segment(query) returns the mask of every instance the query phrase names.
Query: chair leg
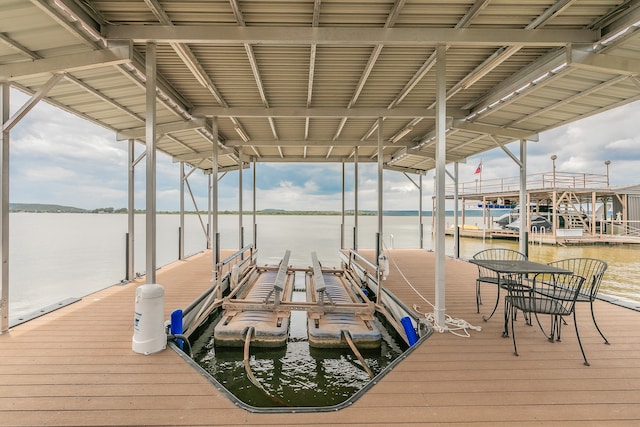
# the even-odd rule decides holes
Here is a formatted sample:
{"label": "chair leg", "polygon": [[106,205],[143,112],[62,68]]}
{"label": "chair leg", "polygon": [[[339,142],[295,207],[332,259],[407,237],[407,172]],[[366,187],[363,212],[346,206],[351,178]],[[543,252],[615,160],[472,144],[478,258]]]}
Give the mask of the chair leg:
{"label": "chair leg", "polygon": [[509,316],[511,325],[511,332],[514,350],[514,354],[515,356],[519,356],[517,349],[516,342],[515,332],[514,321],[514,315],[515,313],[510,312],[513,311],[517,311],[517,309],[511,305],[510,304],[509,312],[507,315]]}
{"label": "chair leg", "polygon": [[553,341],[556,336],[555,341],[560,342],[561,342],[561,329],[563,324],[566,324],[564,317],[559,315],[555,315],[554,318],[555,328],[553,332],[552,330],[552,336],[551,340]]}
{"label": "chair leg", "polygon": [[497,285],[497,295],[495,304],[491,313],[488,317],[483,316],[483,320],[486,321],[487,321],[492,318],[492,317],[496,311],[499,303],[500,297],[500,285]]}
{"label": "chair leg", "polygon": [[554,333],[554,329],[555,325],[554,326],[553,316],[551,316],[551,317],[550,331],[548,335],[541,323],[538,315],[539,314],[534,312],[533,315],[535,318],[537,322],[539,328],[543,334],[549,341],[553,342]]}
{"label": "chair leg", "polygon": [[504,324],[503,328],[502,337],[505,338],[509,336],[508,328],[509,326],[509,319],[511,311],[511,305],[509,304],[508,297],[505,297],[504,304]]}
{"label": "chair leg", "polygon": [[606,337],[605,336],[600,329],[595,318],[595,316],[593,308],[593,301],[591,301],[590,304],[591,315],[595,326],[597,330],[603,339],[605,344],[608,345],[610,344]]}
{"label": "chair leg", "polygon": [[590,366],[590,364],[587,359],[581,341],[579,334],[577,323],[576,315],[575,310],[573,314],[573,315],[576,334],[579,344],[582,355],[583,355],[584,363],[586,366]]}
{"label": "chair leg", "polygon": [[479,306],[482,304],[480,290],[480,283],[477,279],[476,284],[476,301],[477,313],[479,313]]}

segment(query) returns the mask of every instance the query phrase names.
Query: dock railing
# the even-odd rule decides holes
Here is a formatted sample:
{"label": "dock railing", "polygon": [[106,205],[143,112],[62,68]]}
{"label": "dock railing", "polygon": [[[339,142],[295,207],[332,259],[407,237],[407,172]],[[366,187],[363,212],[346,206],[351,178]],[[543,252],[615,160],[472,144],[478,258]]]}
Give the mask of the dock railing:
{"label": "dock railing", "polygon": [[238,278],[243,276],[243,272],[251,265],[255,263],[257,251],[252,245],[248,245],[217,264],[217,275],[218,281],[205,291],[188,306],[183,311],[183,328],[187,336],[191,334],[214,309],[222,303],[221,299],[217,298],[218,292],[221,292],[233,286],[233,280],[238,281]]}
{"label": "dock railing", "polygon": [[403,328],[401,319],[404,317],[409,317],[416,328],[418,334],[421,338],[430,335],[433,331],[432,326],[424,321],[422,317],[420,316],[390,291],[384,288],[379,281],[379,266],[377,266],[356,251],[350,249],[345,252],[340,253],[345,269],[352,272],[360,281],[362,285],[367,287],[373,291],[374,295],[378,295],[378,286],[382,286],[381,293],[381,301],[376,301],[377,310],[383,314],[398,333],[408,342],[406,334]]}
{"label": "dock railing", "polygon": [[[528,175],[526,185],[528,190],[538,190],[558,188],[567,189],[594,189],[598,188],[602,189],[610,187],[607,174],[572,173],[570,172],[557,172],[550,172]],[[473,181],[460,183],[458,191],[459,196],[474,194],[489,194],[511,192],[517,192],[520,188],[520,176],[502,178],[485,180],[477,179]],[[454,185],[447,185],[444,190],[448,194],[453,194],[454,190]]]}

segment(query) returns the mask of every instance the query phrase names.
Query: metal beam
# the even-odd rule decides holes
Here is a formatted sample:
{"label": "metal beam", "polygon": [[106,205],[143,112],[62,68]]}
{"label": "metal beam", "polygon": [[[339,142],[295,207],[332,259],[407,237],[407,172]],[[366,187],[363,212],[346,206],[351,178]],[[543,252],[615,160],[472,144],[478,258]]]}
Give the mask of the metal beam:
{"label": "metal beam", "polygon": [[322,45],[379,45],[420,46],[434,46],[439,44],[475,46],[563,46],[569,43],[592,43],[598,40],[598,32],[591,30],[540,29],[530,30],[492,28],[488,29],[468,28],[457,29],[437,28],[374,28],[352,27],[266,27],[262,26],[238,27],[211,25],[170,26],[158,25],[104,25],[102,33],[105,38],[116,40],[131,40],[137,43],[151,42],[164,43],[219,44]]}
{"label": "metal beam", "polygon": [[[392,117],[397,118],[414,118],[418,117],[427,118],[435,118],[435,110],[426,108],[384,108],[366,107],[344,108],[316,107],[318,108],[292,107],[273,107],[269,108],[257,107],[238,107],[232,108],[199,106],[192,109],[193,116],[204,117],[244,117],[253,118],[276,117],[297,117],[304,118],[308,117],[329,118],[341,119],[345,117],[364,118]],[[447,116],[455,118],[464,118],[468,114],[468,110],[462,110],[454,108],[447,109]]]}
{"label": "metal beam", "polygon": [[530,141],[538,141],[538,134],[534,132],[520,129],[510,128],[503,128],[498,126],[482,124],[481,123],[464,121],[453,121],[452,128],[490,135],[500,136],[510,138],[514,140],[526,139]]}
{"label": "metal beam", "polygon": [[[248,143],[241,140],[224,140],[223,145],[227,147],[271,147],[275,146],[288,147],[310,147],[314,148],[323,147],[353,147],[357,146],[364,147],[377,147],[377,141],[371,140],[316,140],[313,139],[309,140],[252,140]],[[396,143],[389,141],[385,141],[384,147],[414,147],[415,143],[407,141],[400,141]]]}
{"label": "metal beam", "polygon": [[0,68],[0,81],[13,81],[19,79],[46,74],[68,72],[92,69],[116,65],[126,63],[132,61],[132,49],[130,45],[124,46],[112,47],[99,50],[77,53],[54,57],[23,62],[1,65]]}
{"label": "metal beam", "polygon": [[83,81],[67,73],[64,76],[65,80],[71,82],[97,98],[105,102],[128,115],[138,121],[144,122],[144,116],[139,114],[112,98],[111,98]]}
{"label": "metal beam", "polygon": [[10,47],[23,54],[30,57],[31,60],[36,60],[41,58],[39,56],[19,43],[14,40],[5,34],[0,32],[0,40]]}
{"label": "metal beam", "polygon": [[485,96],[481,97],[466,105],[462,108],[469,109],[479,110],[491,105],[518,90],[546,72],[556,69],[562,65],[567,63],[567,53],[565,49],[554,51],[546,55],[533,63],[522,69],[511,77],[498,84],[489,92]]}
{"label": "metal beam", "polygon": [[[201,128],[205,127],[205,119],[201,118],[199,118],[186,121],[181,121],[156,125],[156,134],[160,136],[165,134]],[[142,128],[136,128],[128,129],[117,132],[116,137],[117,141],[131,139],[135,139],[139,140],[144,138],[146,134],[146,128],[140,127]]]}
{"label": "metal beam", "polygon": [[[177,156],[174,156],[172,160],[175,163],[180,162],[184,162],[191,163],[200,160],[207,159],[211,159],[211,151],[204,151],[202,152],[195,152]],[[218,155],[239,155],[234,149],[222,149],[219,147]]]}
{"label": "metal beam", "polygon": [[[299,155],[282,157],[278,155],[272,156],[262,156],[256,159],[262,163],[340,163],[343,161],[348,161],[352,156],[332,156],[326,157],[325,155],[313,156],[308,155],[304,158],[303,153]],[[377,163],[377,155],[373,158],[368,156],[360,158],[359,163]],[[385,155],[382,159],[386,162],[392,159],[390,155]],[[231,169],[235,170],[239,166],[235,166]]]}
{"label": "metal beam", "polygon": [[570,61],[569,65],[574,68],[632,76],[640,74],[640,59],[595,53],[588,51],[577,49],[573,49],[568,52]]}
{"label": "metal beam", "polygon": [[2,126],[5,131],[10,131],[14,125],[15,125],[30,111],[37,105],[40,100],[44,98],[49,91],[62,79],[63,75],[61,74],[54,74],[21,108]]}

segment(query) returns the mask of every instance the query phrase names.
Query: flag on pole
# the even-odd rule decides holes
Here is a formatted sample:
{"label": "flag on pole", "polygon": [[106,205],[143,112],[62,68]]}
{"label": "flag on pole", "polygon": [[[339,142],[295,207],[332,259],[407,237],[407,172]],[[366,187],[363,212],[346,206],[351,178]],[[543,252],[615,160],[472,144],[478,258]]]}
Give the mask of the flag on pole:
{"label": "flag on pole", "polygon": [[481,174],[483,165],[482,160],[481,160],[476,169],[474,173],[475,174]]}

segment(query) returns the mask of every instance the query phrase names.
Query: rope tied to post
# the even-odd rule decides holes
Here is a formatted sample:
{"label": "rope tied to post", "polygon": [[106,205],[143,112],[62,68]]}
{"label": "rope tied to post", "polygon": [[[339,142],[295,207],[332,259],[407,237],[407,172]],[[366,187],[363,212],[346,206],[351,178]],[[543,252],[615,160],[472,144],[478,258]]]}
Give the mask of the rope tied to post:
{"label": "rope tied to post", "polygon": [[[469,329],[477,331],[481,331],[483,329],[479,326],[475,326],[463,319],[455,318],[445,314],[445,325],[439,325],[433,312],[423,312],[420,305],[414,304],[413,309],[419,314],[425,317],[426,321],[433,325],[434,329],[441,333],[448,332],[452,333],[454,335],[467,338],[470,337]],[[389,255],[388,257],[393,263],[393,264],[403,279],[407,284],[418,296],[421,299],[434,309],[435,307],[427,298],[422,295],[405,275],[400,268],[393,257]]]}

